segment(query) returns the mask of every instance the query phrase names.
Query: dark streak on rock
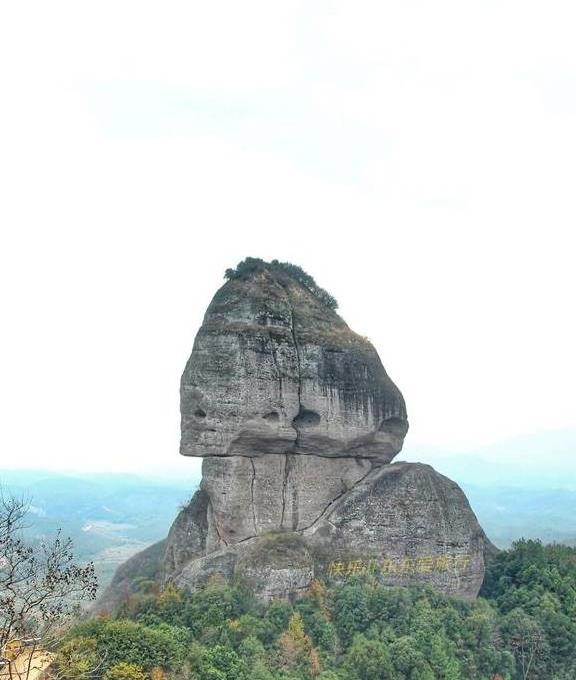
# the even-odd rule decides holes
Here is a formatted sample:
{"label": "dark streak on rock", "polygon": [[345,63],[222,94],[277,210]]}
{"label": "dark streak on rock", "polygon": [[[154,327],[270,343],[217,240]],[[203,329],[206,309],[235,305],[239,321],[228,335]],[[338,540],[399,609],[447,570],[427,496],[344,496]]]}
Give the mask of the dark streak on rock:
{"label": "dark streak on rock", "polygon": [[250,458],[252,469],[253,474],[251,482],[251,498],[252,514],[254,529],[254,534],[257,535],[258,533],[257,528],[255,508],[254,488],[256,477],[256,470],[253,458]]}

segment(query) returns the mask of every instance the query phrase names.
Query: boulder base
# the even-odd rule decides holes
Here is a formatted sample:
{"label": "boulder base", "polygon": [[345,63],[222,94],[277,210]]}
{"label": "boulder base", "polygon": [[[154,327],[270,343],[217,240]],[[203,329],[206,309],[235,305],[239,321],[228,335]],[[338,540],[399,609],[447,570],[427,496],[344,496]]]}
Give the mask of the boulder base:
{"label": "boulder base", "polygon": [[[214,537],[198,548],[197,555],[187,554],[187,562],[178,568],[165,571],[164,578],[191,589],[200,587],[215,573],[228,579],[237,574],[250,580],[256,591],[264,598],[296,595],[316,578],[347,579],[359,574],[371,574],[391,585],[406,585],[428,583],[441,592],[466,598],[475,598],[482,584],[485,556],[492,548],[460,488],[453,482],[426,465],[401,462],[383,466],[374,466],[354,481],[342,477],[339,492],[328,493],[329,484],[318,491],[325,496],[312,513],[316,518],[307,526],[281,529],[281,525],[259,533],[248,522],[246,532],[241,534],[228,531],[218,526],[220,518],[208,505],[203,523],[214,531]],[[195,508],[204,507],[206,492],[202,487],[176,522],[187,535],[195,535],[198,513]],[[168,537],[167,553],[177,551]],[[229,525],[233,516],[225,514],[223,523]],[[192,526],[185,529],[187,517]],[[280,507],[275,515],[283,515]],[[290,496],[285,500],[291,506]]]}

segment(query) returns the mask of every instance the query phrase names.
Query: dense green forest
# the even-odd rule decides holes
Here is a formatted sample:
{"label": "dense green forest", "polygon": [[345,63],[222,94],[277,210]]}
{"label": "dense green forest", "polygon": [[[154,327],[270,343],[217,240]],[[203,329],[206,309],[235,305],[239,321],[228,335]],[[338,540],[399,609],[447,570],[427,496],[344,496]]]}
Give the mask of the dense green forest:
{"label": "dense green forest", "polygon": [[576,549],[559,545],[544,546],[538,541],[521,541],[499,554],[489,565],[480,599],[472,602],[449,598],[426,588],[389,588],[372,578],[355,578],[340,584],[315,582],[303,597],[292,603],[276,601],[266,605],[257,603],[244,583],[228,585],[216,579],[203,590],[192,595],[169,587],[159,592],[151,582],[141,581],[116,617],[103,616],[75,625],[60,650],[60,665],[68,679],[81,678],[83,669],[97,667],[96,676],[107,680],[160,680],[164,678],[206,680],[363,680],[495,680],[540,679],[573,680],[576,676]]}

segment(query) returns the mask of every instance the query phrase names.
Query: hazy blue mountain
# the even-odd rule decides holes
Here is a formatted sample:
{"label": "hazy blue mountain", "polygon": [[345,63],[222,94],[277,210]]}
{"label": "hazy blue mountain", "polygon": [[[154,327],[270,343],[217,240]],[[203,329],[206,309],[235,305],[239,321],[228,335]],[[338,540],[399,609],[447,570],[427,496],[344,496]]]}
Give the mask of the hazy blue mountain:
{"label": "hazy blue mountain", "polygon": [[74,475],[42,471],[6,470],[0,472],[0,485],[14,495],[23,496],[30,504],[28,535],[35,540],[52,535],[59,529],[74,540],[75,553],[80,559],[95,561],[102,584],[108,581],[117,565],[139,550],[165,537],[179,507],[189,499],[199,482],[197,478],[156,480],[152,478],[125,474]]}
{"label": "hazy blue mountain", "polygon": [[564,489],[522,489],[515,487],[486,487],[461,484],[481,524],[492,541],[499,547],[504,548],[520,537],[540,539],[544,542],[559,542],[576,546],[576,523],[574,522],[576,506],[576,492]]}
{"label": "hazy blue mountain", "polygon": [[543,432],[528,436],[505,440],[481,448],[454,452],[447,452],[437,448],[410,445],[409,437],[399,458],[428,463],[460,484],[473,484],[485,487],[503,486],[526,489],[565,489],[576,490],[576,428],[567,428],[562,430]]}

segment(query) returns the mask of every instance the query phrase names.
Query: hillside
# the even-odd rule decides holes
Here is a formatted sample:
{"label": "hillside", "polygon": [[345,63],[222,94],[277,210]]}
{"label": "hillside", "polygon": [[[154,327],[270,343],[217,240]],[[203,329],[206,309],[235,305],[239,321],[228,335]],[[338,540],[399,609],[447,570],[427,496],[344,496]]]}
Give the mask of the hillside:
{"label": "hillside", "polygon": [[181,505],[187,501],[195,484],[194,478],[156,480],[150,477],[122,474],[81,475],[43,471],[5,470],[0,472],[0,485],[13,494],[27,499],[30,504],[28,535],[32,540],[39,540],[61,529],[64,536],[73,538],[77,558],[82,561],[94,561],[101,586],[106,586],[117,566],[134,554],[163,537]]}

